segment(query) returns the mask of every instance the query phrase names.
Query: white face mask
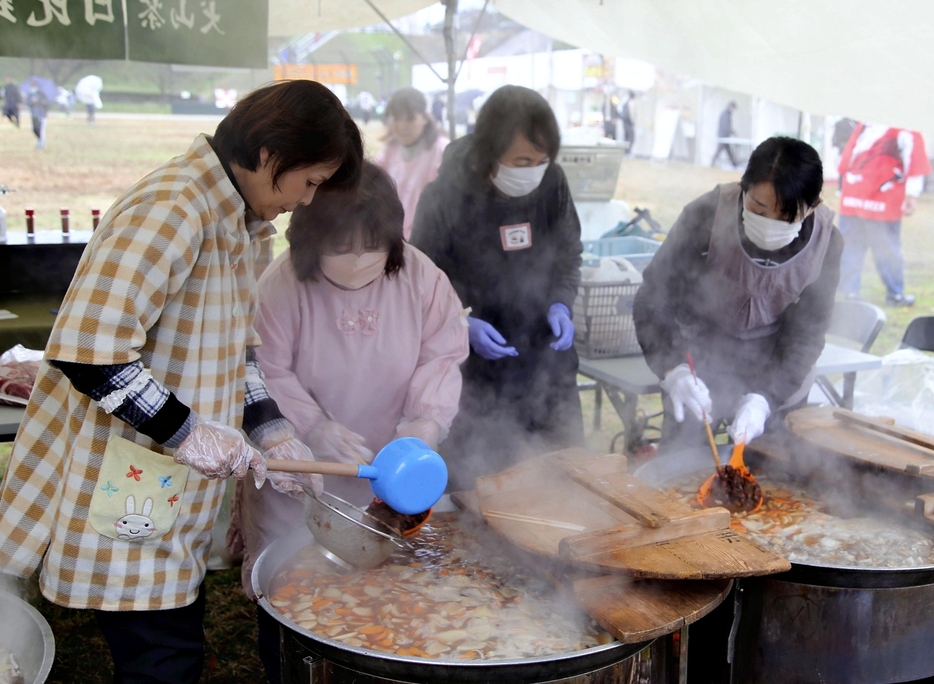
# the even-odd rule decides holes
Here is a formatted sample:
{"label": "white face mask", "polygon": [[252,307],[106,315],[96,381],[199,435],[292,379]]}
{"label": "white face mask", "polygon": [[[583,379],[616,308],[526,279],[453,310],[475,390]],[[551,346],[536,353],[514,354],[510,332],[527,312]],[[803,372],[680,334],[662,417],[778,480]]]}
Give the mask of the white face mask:
{"label": "white face mask", "polygon": [[508,167],[499,162],[497,175],[491,179],[496,188],[509,197],[521,197],[529,194],[539,187],[550,164],[547,163],[532,167]]}
{"label": "white face mask", "polygon": [[774,251],[786,246],[792,242],[800,232],[804,220],[791,223],[781,220],[772,219],[753,213],[746,207],[744,198],[744,208],[742,213],[744,229],[747,236],[753,243],[761,249],[768,251]]}
{"label": "white face mask", "polygon": [[388,252],[368,252],[358,256],[352,253],[337,255],[321,255],[320,260],[320,269],[327,279],[339,286],[352,290],[360,289],[377,279],[385,269],[388,256]]}

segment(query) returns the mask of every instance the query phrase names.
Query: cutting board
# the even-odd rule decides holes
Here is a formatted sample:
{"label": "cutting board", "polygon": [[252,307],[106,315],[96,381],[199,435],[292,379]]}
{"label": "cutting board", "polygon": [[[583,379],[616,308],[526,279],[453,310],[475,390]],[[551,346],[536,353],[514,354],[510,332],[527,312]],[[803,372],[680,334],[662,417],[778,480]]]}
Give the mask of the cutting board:
{"label": "cutting board", "polygon": [[897,426],[892,418],[869,417],[833,407],[811,407],[791,412],[785,419],[789,431],[809,444],[871,467],[923,477],[934,477],[934,438],[918,432]]}
{"label": "cutting board", "polygon": [[788,570],[789,563],[729,529],[730,513],[724,508],[697,509],[680,502],[626,473],[626,458],[619,455],[597,456],[576,448],[525,461],[497,475],[478,478],[476,492],[480,510],[489,526],[524,550],[595,572],[617,572],[640,578],[692,580],[743,577],[771,574]]}
{"label": "cutting board", "polygon": [[[627,644],[644,642],[676,631],[695,622],[709,613],[723,601],[732,586],[731,580],[725,579],[705,581],[637,580],[630,576],[619,574],[597,574],[584,571],[559,563],[541,563],[532,558],[528,564],[541,574],[618,640]],[[460,508],[478,516],[482,515],[477,492],[453,492],[450,497]]]}
{"label": "cutting board", "polygon": [[821,407],[804,409],[790,413],[786,419],[789,431],[769,433],[753,441],[746,452],[780,464],[787,470],[818,483],[820,487],[845,486],[851,497],[887,508],[900,516],[912,512],[925,523],[934,527],[934,477],[930,467],[934,462],[934,451],[925,447],[924,443],[934,444],[934,438],[896,425],[894,419],[863,416],[846,410]]}

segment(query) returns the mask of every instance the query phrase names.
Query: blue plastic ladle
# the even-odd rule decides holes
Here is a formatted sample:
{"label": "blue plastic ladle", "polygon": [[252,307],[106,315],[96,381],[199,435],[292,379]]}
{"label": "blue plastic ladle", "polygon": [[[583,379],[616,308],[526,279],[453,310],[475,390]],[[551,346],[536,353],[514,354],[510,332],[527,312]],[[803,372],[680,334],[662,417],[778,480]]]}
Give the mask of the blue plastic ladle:
{"label": "blue plastic ladle", "polygon": [[378,453],[370,465],[276,459],[267,459],[267,470],[278,472],[294,472],[348,476],[369,479],[374,495],[398,512],[407,515],[416,515],[428,510],[441,498],[447,484],[448,472],[443,458],[429,447],[423,440],[413,437],[402,437],[389,442]]}

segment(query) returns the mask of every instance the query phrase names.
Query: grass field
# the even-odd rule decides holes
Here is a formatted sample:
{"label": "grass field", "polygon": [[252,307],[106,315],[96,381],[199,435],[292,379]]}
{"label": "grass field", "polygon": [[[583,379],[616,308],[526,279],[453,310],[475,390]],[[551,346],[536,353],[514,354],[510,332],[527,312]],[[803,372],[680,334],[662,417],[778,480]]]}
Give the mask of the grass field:
{"label": "grass field", "polygon": [[[122,191],[169,158],[184,152],[198,133],[214,131],[217,119],[155,117],[151,119],[100,117],[96,128],[88,128],[80,113],[71,118],[53,115],[48,124],[47,149],[36,152],[28,116],[19,130],[3,119],[0,124],[0,182],[16,191],[0,200],[8,212],[10,230],[24,230],[24,208],[35,208],[39,230],[59,229],[59,207],[70,207],[73,230],[90,230],[90,209],[106,210]],[[263,681],[262,671],[254,652],[255,637],[253,607],[241,594],[238,569],[208,573],[207,664],[203,681],[215,683]],[[623,164],[616,195],[634,207],[647,207],[666,229],[676,220],[682,206],[718,183],[739,179],[738,173],[674,163],[665,164],[628,158]],[[888,309],[888,321],[872,351],[882,355],[895,349],[910,318],[934,312],[934,281],[928,264],[934,263],[934,243],[928,235],[934,223],[934,194],[920,199],[917,214],[904,221],[907,291],[918,295],[918,304],[910,309]],[[57,660],[49,682],[109,683],[109,655],[91,614],[86,611],[72,611],[44,603],[40,607],[52,626],[57,642]],[[611,437],[623,428],[608,401],[604,401],[601,431],[587,433],[593,449],[607,451]],[[864,275],[864,297],[881,305],[885,293],[869,262]],[[374,121],[366,132],[371,153],[378,148],[382,126]],[[586,428],[592,426],[593,392],[582,394]],[[830,185],[823,195],[828,205],[836,210],[837,200]],[[648,413],[658,406],[658,399],[649,397],[643,407]],[[8,453],[8,446],[0,451],[0,473]],[[288,218],[279,217],[277,227],[284,229]],[[281,236],[276,245],[277,252],[285,244]]]}

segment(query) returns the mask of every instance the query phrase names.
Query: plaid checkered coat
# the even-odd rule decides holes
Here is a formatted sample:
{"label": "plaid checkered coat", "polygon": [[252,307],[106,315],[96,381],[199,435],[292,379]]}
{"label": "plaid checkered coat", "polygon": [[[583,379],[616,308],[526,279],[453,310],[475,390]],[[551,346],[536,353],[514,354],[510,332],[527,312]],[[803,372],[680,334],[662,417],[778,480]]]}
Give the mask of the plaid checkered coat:
{"label": "plaid checkered coat", "polygon": [[[205,137],[200,135],[188,150],[137,183],[110,208],[86,248],[58,316],[46,352],[46,359],[92,364],[121,364],[141,360],[156,378],[203,418],[241,426],[246,345],[259,344],[252,327],[255,308],[255,262],[261,240],[274,232],[271,225],[246,214],[246,206]],[[40,588],[49,601],[71,607],[110,610],[156,610],[192,604],[203,578],[213,523],[227,483],[190,472],[175,525],[164,537],[143,543],[118,541],[98,534],[88,521],[88,511],[108,437],[114,433],[159,453],[166,450],[118,419],[105,413],[96,402],[75,390],[61,372],[44,361],[17,437],[0,496],[0,571],[26,576],[41,565]]]}

